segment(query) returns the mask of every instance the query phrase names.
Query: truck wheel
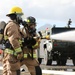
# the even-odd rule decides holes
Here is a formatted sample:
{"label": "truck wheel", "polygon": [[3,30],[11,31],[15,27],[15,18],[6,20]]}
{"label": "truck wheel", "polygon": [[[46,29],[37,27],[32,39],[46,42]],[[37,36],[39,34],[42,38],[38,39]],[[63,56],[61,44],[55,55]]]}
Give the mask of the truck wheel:
{"label": "truck wheel", "polygon": [[[62,59],[57,61],[57,66],[66,66],[66,63],[67,59]],[[67,71],[67,69],[64,69],[64,71]]]}
{"label": "truck wheel", "polygon": [[65,66],[66,64],[67,59],[62,59],[60,63],[61,66]]}
{"label": "truck wheel", "polygon": [[66,64],[67,59],[61,58],[63,59],[59,58],[61,59],[57,60],[57,65],[61,66],[65,66]]}
{"label": "truck wheel", "polygon": [[72,60],[73,62],[74,67],[75,65],[75,58],[73,58]]}
{"label": "truck wheel", "polygon": [[47,65],[52,65],[52,59],[48,59],[46,66]]}
{"label": "truck wheel", "polygon": [[[75,65],[75,55],[72,59],[73,63],[74,67]],[[75,71],[75,69],[72,70]]]}
{"label": "truck wheel", "polygon": [[57,65],[60,66],[61,65],[61,61],[59,60],[57,60]]}

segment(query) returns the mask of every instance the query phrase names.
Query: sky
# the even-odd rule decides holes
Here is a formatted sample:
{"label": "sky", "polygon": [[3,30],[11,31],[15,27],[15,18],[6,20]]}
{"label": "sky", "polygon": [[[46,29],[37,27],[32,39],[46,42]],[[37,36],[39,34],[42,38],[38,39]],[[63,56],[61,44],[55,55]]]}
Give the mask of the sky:
{"label": "sky", "polygon": [[32,16],[36,18],[37,24],[37,28],[38,28],[46,24],[49,24],[53,26],[54,25],[58,26],[56,27],[62,26],[63,27],[67,25],[69,19],[73,20],[72,21],[71,27],[75,27],[75,0],[1,0],[0,3],[0,20],[3,20],[7,22],[8,21],[8,17],[6,17],[6,14],[8,14],[10,9],[14,6],[18,6],[21,7],[24,13],[25,17]]}

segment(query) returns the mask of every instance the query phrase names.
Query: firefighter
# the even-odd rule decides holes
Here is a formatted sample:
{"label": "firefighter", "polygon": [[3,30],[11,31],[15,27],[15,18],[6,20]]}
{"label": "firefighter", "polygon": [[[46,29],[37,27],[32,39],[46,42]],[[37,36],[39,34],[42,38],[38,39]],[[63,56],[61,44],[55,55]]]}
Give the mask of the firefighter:
{"label": "firefighter", "polygon": [[5,46],[4,54],[3,61],[3,75],[20,75],[20,60],[23,56],[22,50],[21,47],[21,42],[22,36],[20,32],[20,26],[19,26],[22,21],[22,19],[23,13],[21,8],[16,6],[14,7],[12,7],[9,13],[10,14],[5,15],[8,16],[10,19],[5,28],[4,31]]}
{"label": "firefighter", "polygon": [[[41,69],[39,65],[39,63],[36,58],[37,58],[36,51],[39,46],[40,41],[38,41],[40,40],[35,37],[37,37],[36,30],[36,19],[34,17],[30,16],[28,17],[27,18],[27,26],[25,26],[25,27],[22,31],[24,35],[24,41],[23,45],[24,47],[23,48],[24,58],[21,62],[21,66],[25,64],[28,68],[29,71],[31,75],[42,75]],[[24,29],[25,29],[25,30],[24,31]]]}

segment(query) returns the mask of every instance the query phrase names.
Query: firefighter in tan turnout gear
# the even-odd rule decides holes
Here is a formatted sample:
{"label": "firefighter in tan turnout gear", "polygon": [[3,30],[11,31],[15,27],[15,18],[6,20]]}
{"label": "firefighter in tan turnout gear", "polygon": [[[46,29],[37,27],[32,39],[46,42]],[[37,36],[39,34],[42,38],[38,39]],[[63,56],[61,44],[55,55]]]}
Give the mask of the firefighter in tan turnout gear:
{"label": "firefighter in tan turnout gear", "polygon": [[21,61],[21,66],[25,64],[27,67],[31,75],[42,75],[42,72],[38,62],[36,59],[37,58],[36,51],[39,45],[39,39],[35,38],[37,37],[36,30],[36,19],[34,17],[30,16],[28,17],[27,18],[27,26],[24,27],[24,29],[22,29],[22,32],[24,36],[23,50],[24,55],[24,59],[22,60]]}
{"label": "firefighter in tan turnout gear", "polygon": [[6,47],[4,51],[3,64],[3,75],[20,75],[20,60],[23,56],[22,50],[21,47],[21,42],[22,36],[20,32],[20,26],[19,25],[22,21],[22,19],[23,13],[21,8],[16,6],[16,7],[11,8],[10,12],[8,12],[10,13],[5,16],[7,16],[11,19],[10,20],[7,24],[4,30],[4,35],[5,43],[5,47]]}

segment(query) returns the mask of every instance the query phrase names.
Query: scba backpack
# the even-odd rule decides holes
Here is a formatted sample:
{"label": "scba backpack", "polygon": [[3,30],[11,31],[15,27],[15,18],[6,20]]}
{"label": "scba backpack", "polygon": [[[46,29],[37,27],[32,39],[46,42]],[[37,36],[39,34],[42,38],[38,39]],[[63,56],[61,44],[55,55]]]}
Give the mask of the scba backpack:
{"label": "scba backpack", "polygon": [[4,21],[0,21],[0,43],[1,45],[4,37],[4,29],[6,25],[6,22]]}

